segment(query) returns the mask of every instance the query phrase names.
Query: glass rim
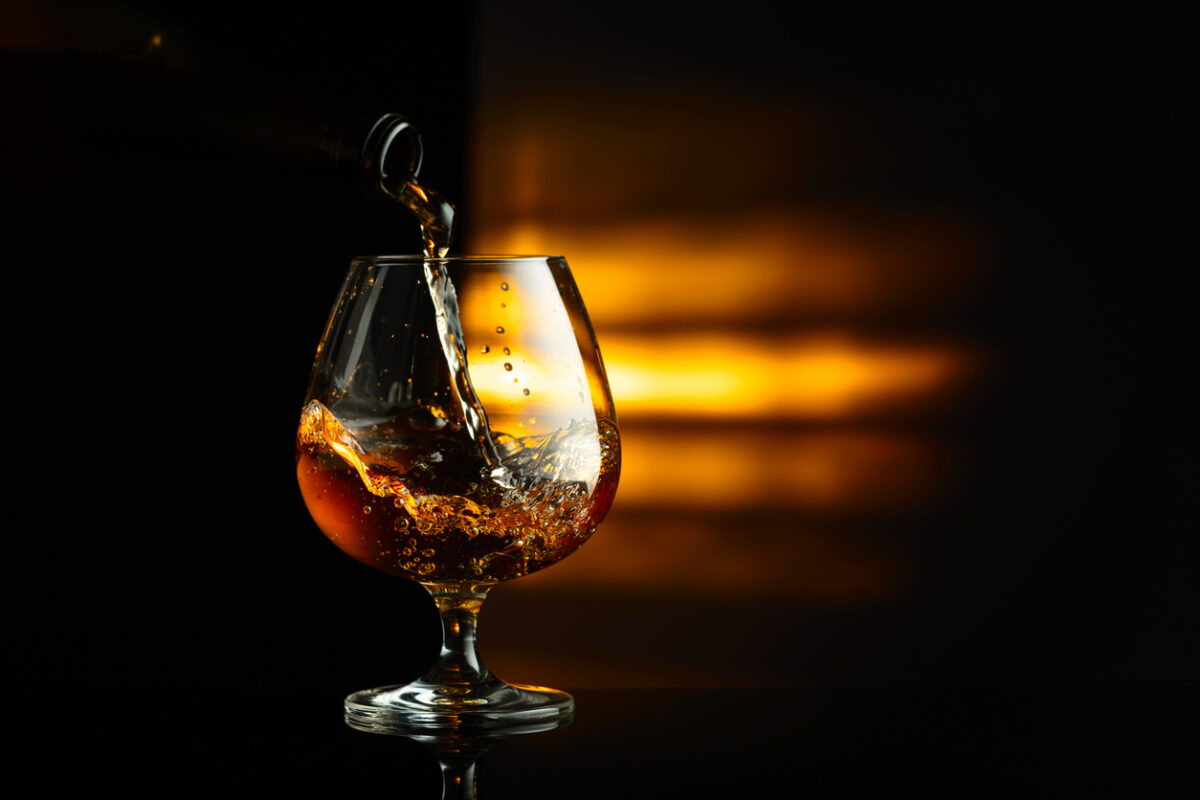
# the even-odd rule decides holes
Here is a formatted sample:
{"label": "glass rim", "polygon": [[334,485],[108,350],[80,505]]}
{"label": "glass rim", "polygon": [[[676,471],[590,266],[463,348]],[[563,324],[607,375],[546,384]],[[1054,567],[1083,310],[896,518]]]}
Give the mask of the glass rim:
{"label": "glass rim", "polygon": [[441,262],[475,262],[504,263],[530,261],[543,262],[554,260],[566,260],[565,256],[556,254],[539,255],[527,254],[500,254],[496,255],[476,254],[452,255],[433,258],[418,254],[398,254],[396,255],[362,255],[354,257],[353,262],[363,261],[413,263],[422,263],[426,261]]}

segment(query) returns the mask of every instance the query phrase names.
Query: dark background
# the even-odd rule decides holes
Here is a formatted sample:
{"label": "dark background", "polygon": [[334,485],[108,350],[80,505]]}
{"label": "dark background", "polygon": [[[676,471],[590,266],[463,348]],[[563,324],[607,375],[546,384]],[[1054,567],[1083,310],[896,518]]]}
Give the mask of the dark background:
{"label": "dark background", "polygon": [[[6,648],[10,666],[25,686],[333,686],[339,691],[414,677],[437,651],[437,620],[420,587],[376,574],[335,552],[310,522],[293,483],[291,442],[315,344],[349,258],[367,251],[416,251],[415,225],[348,192],[302,158],[180,124],[180,84],[235,106],[332,107],[382,100],[418,120],[427,144],[423,179],[450,197],[465,196],[475,47],[487,35],[472,4],[347,3],[321,13],[215,4],[64,4],[7,7],[0,64],[7,95],[2,137],[10,376],[4,401],[17,480],[9,482]],[[878,648],[827,636],[829,645],[871,660],[870,669],[821,676],[834,685],[867,673],[882,684],[1181,684],[1197,680],[1193,404],[1185,392],[1193,325],[1182,280],[1193,261],[1175,247],[1189,224],[1178,196],[1188,174],[1182,147],[1182,49],[1176,20],[1151,10],[1076,13],[907,9],[883,14],[806,7],[796,28],[759,23],[753,3],[733,19],[690,8],[638,8],[624,29],[592,25],[583,9],[576,27],[549,26],[550,56],[569,60],[571,37],[611,37],[613,69],[654,71],[656,64],[694,64],[699,80],[735,93],[760,81],[805,84],[835,97],[847,85],[940,108],[942,124],[930,133],[939,159],[872,191],[961,202],[988,219],[998,271],[985,297],[951,323],[994,346],[1000,368],[961,431],[984,467],[929,520],[938,576],[882,618]],[[150,57],[143,42],[157,29],[188,44],[178,55]],[[538,27],[538,4],[516,3],[512,17]],[[463,249],[470,249],[470,209],[464,209]],[[714,142],[714,164],[737,164]],[[769,647],[792,647],[785,630]]]}

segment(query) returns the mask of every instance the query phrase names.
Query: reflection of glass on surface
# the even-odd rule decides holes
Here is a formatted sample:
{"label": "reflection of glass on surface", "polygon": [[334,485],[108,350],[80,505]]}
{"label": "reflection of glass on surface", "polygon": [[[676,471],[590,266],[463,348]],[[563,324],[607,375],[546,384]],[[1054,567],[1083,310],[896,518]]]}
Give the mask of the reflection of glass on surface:
{"label": "reflection of glass on surface", "polygon": [[[508,727],[501,731],[466,733],[459,732],[425,733],[391,733],[423,744],[434,754],[438,761],[442,779],[442,800],[474,800],[480,796],[477,787],[478,764],[481,758],[497,744],[511,736],[548,732],[569,725],[573,719],[572,713],[557,718]],[[380,732],[373,729],[367,729],[371,733]]]}

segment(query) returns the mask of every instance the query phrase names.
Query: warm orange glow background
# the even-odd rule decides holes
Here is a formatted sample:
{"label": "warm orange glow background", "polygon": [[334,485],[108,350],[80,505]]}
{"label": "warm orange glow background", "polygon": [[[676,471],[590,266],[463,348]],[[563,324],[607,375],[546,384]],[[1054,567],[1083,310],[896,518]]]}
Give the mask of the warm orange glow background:
{"label": "warm orange glow background", "polygon": [[[592,541],[574,558],[495,593],[485,619],[486,652],[495,671],[564,686],[757,685],[804,682],[806,671],[795,655],[756,662],[749,652],[769,629],[819,608],[831,613],[897,602],[921,575],[911,556],[919,519],[948,498],[969,462],[953,437],[935,433],[941,421],[962,411],[988,364],[985,349],[954,328],[931,323],[971,300],[981,274],[985,244],[971,220],[939,207],[863,193],[823,197],[823,191],[914,156],[902,148],[879,149],[832,105],[796,97],[731,93],[696,97],[681,78],[678,92],[650,91],[618,78],[602,88],[582,82],[568,93],[505,77],[503,40],[484,47],[468,203],[473,251],[565,254],[589,308],[605,359],[621,426],[624,464],[616,505]],[[766,617],[748,611],[721,643],[696,608],[754,607],[767,603]]]}

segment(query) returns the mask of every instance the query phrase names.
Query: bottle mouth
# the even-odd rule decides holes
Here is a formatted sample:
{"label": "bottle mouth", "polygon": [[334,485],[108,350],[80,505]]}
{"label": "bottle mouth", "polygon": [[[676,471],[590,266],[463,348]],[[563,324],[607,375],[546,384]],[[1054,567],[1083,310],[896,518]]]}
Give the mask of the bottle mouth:
{"label": "bottle mouth", "polygon": [[379,179],[386,185],[393,180],[406,180],[417,177],[423,161],[423,147],[421,135],[408,119],[397,113],[387,113],[378,119],[366,137],[363,150],[364,162],[369,165],[373,160],[378,166]]}

